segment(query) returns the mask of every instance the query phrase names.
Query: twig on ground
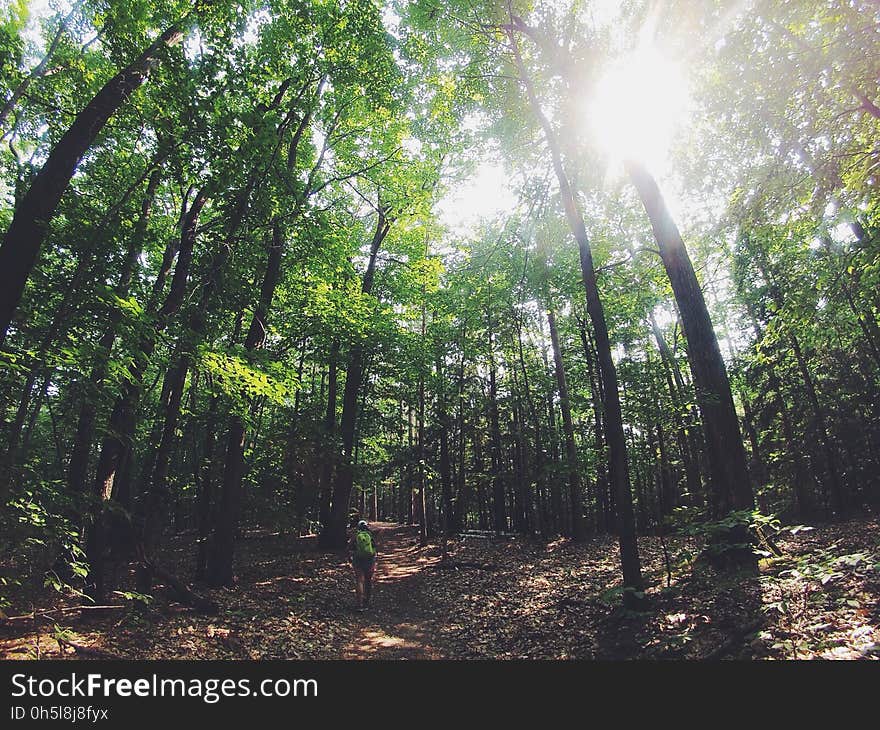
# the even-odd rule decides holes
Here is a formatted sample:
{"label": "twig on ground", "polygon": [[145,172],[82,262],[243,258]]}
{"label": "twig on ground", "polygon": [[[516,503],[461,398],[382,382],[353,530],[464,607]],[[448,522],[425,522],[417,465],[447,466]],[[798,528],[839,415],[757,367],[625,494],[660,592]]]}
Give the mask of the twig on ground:
{"label": "twig on ground", "polygon": [[122,659],[120,656],[95,647],[84,646],[59,637],[55,637],[62,655],[64,654],[63,647],[67,646],[73,649],[76,653],[102,659]]}

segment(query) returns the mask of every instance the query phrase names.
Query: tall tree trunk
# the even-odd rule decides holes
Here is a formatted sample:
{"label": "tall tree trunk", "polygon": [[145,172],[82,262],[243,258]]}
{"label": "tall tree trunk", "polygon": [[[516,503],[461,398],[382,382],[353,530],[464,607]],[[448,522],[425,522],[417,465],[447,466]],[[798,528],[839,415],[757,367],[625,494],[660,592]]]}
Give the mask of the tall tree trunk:
{"label": "tall tree trunk", "polygon": [[563,429],[565,444],[570,499],[572,514],[572,536],[575,541],[582,541],[585,537],[580,475],[567,382],[562,357],[555,314],[552,309],[547,309],[547,315],[551,337],[551,341],[554,358],[556,379],[560,400],[560,407],[563,418]]}
{"label": "tall tree trunk", "polygon": [[543,512],[544,477],[544,461],[542,431],[538,411],[532,394],[527,370],[525,362],[522,334],[522,320],[518,319],[517,342],[518,361],[521,369],[524,394],[534,432],[534,445],[533,467],[535,483],[535,500],[532,499],[530,485],[526,485],[528,502],[527,506],[530,516],[531,524],[542,536],[546,535],[546,521]]}
{"label": "tall tree trunk", "polygon": [[[427,546],[428,540],[428,516],[426,511],[427,501],[426,457],[425,440],[425,372],[428,366],[426,360],[424,349],[420,353],[418,389],[418,457],[419,487],[419,530],[421,547]],[[422,292],[420,334],[423,349],[425,346],[427,323],[426,298],[426,290],[423,285]],[[425,255],[426,259],[428,252],[428,244],[426,237]]]}
{"label": "tall tree trunk", "polygon": [[0,246],[0,347],[4,343],[12,318],[24,291],[27,280],[36,262],[41,245],[48,232],[49,224],[79,162],[108,120],[126,100],[145,80],[165,49],[177,43],[183,38],[185,25],[181,22],[173,25],[163,33],[131,64],[109,80],[80,113],[52,150],[43,166],[18,204],[11,223]]}
{"label": "tall tree trunk", "polygon": [[329,353],[327,401],[323,425],[325,441],[320,476],[320,487],[319,521],[321,525],[327,524],[330,515],[332,484],[334,468],[336,425],[336,416],[338,381],[338,367],[339,345],[338,339],[334,338],[331,344]]}
{"label": "tall tree trunk", "polygon": [[746,510],[754,508],[754,498],[745,451],[727,373],[706,303],[689,256],[677,227],[669,213],[656,182],[643,165],[631,160],[626,162],[626,169],[641,199],[651,223],[663,263],[672,286],[688,346],[688,355],[706,435],[713,494],[714,515],[719,518],[734,510]]}
{"label": "tall tree trunk", "polygon": [[439,349],[436,354],[436,370],[438,389],[436,406],[440,440],[439,467],[441,486],[441,517],[442,521],[441,530],[444,540],[444,544],[455,524],[455,518],[453,508],[451,466],[449,442],[449,420],[447,408],[443,364],[444,355]]}
{"label": "tall tree trunk", "polygon": [[416,507],[414,503],[416,491],[414,487],[416,479],[415,474],[416,472],[414,456],[416,452],[416,441],[417,443],[415,419],[412,404],[407,403],[406,415],[407,421],[407,462],[405,488],[406,498],[406,523],[413,526],[417,513]]}
{"label": "tall tree trunk", "polygon": [[[554,464],[559,461],[558,444],[558,430],[555,412],[555,405],[552,392],[548,390],[546,394],[546,403],[548,446],[548,464]],[[554,470],[551,477],[549,501],[549,510],[552,521],[552,529],[555,534],[562,534],[564,530],[564,513],[561,492],[558,478]],[[541,354],[545,373],[551,370],[550,369],[545,350],[541,347]]]}
{"label": "tall tree trunk", "polygon": [[598,289],[590,245],[583,219],[563,166],[562,158],[555,132],[541,108],[520,54],[515,33],[511,30],[509,34],[517,66],[531,106],[545,133],[558,183],[567,221],[579,247],[581,270],[589,314],[595,335],[600,371],[605,391],[604,411],[609,445],[609,475],[617,500],[617,522],[623,581],[627,590],[625,600],[631,605],[638,603],[636,596],[643,586],[636,536],[626,452],[626,443],[619,397],[617,373],[613,360],[605,315]]}
{"label": "tall tree trunk", "polygon": [[496,368],[494,349],[494,336],[491,312],[488,323],[489,339],[489,409],[491,448],[492,487],[492,521],[494,530],[499,533],[505,532],[507,528],[507,522],[505,504],[505,481],[503,475],[503,463],[497,395]]}
{"label": "tall tree trunk", "polygon": [[[358,407],[358,398],[363,376],[364,346],[360,343],[355,343],[350,350],[343,396],[343,407],[340,425],[340,431],[342,451],[337,470],[330,511],[327,522],[322,525],[320,543],[322,547],[340,549],[345,547],[350,497],[353,486],[353,474],[352,459]],[[371,242],[369,260],[362,282],[362,294],[371,293],[375,272],[376,259],[380,247],[391,227],[393,221],[387,218],[384,208],[380,204],[377,216],[376,228]]]}
{"label": "tall tree trunk", "polygon": [[[231,416],[227,433],[224,472],[215,528],[209,551],[205,577],[210,586],[231,585],[234,573],[234,541],[238,525],[241,496],[241,485],[244,467],[244,452],[246,428],[243,417],[236,413]],[[245,352],[251,353],[261,348],[265,342],[268,316],[280,276],[284,242],[280,221],[276,218],[273,222],[271,243],[269,248],[265,272],[258,299],[244,343]]]}
{"label": "tall tree trunk", "polygon": [[454,506],[454,522],[450,527],[451,531],[458,532],[465,526],[467,519],[466,494],[466,430],[465,415],[464,376],[466,359],[465,354],[465,320],[462,319],[460,338],[461,356],[457,373],[457,430],[458,434],[457,453],[456,488],[456,500]]}

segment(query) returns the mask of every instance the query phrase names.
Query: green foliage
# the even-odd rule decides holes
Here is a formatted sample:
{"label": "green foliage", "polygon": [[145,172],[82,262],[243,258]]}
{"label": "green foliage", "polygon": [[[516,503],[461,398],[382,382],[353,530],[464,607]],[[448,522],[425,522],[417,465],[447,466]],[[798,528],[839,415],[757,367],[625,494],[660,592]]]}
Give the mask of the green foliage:
{"label": "green foliage", "polygon": [[63,485],[58,482],[42,482],[30,487],[16,489],[0,516],[1,544],[5,555],[10,556],[9,567],[15,570],[14,575],[3,575],[0,584],[0,608],[9,605],[9,597],[13,588],[21,582],[21,576],[40,580],[43,585],[61,593],[81,595],[82,582],[88,571],[85,554],[80,544],[80,530],[69,517],[76,512],[74,503],[63,491]]}
{"label": "green foliage", "polygon": [[126,601],[130,601],[142,604],[146,606],[150,605],[154,601],[154,596],[139,593],[135,591],[114,591],[113,593]]}
{"label": "green foliage", "polygon": [[731,551],[750,549],[758,557],[768,557],[772,554],[762,547],[767,541],[760,536],[767,534],[775,535],[783,528],[777,516],[763,514],[758,510],[736,510],[729,513],[722,519],[708,520],[700,510],[676,508],[677,533],[683,536],[696,537],[701,539],[708,554],[717,557]]}
{"label": "green foliage", "polygon": [[279,405],[285,405],[291,396],[299,386],[295,379],[295,375],[282,368],[269,364],[269,368],[275,372],[264,370],[250,363],[243,357],[235,353],[210,350],[204,347],[199,354],[199,362],[206,373],[223,393],[237,402],[258,398],[264,398],[270,402]]}
{"label": "green foliage", "polygon": [[[877,118],[856,95],[876,88],[870,18],[857,3],[758,3],[750,12],[676,1],[657,17],[644,2],[620,2],[605,21],[584,3],[331,0],[271,0],[265,3],[101,0],[77,4],[42,74],[36,74],[0,130],[0,222],[8,224],[19,197],[70,124],[101,86],[173,23],[183,22],[185,40],[162,55],[146,83],[126,100],[84,156],[58,209],[0,358],[0,398],[13,495],[3,513],[33,580],[63,590],[83,578],[82,536],[75,533],[95,500],[66,501],[72,444],[91,416],[86,492],[94,493],[95,462],[116,437],[125,445],[116,491],[146,478],[167,422],[174,422],[166,492],[182,525],[193,526],[196,488],[221,477],[216,449],[235,417],[246,425],[242,521],[267,521],[280,530],[314,529],[330,466],[355,456],[356,497],[375,494],[387,516],[404,517],[411,492],[424,488],[433,520],[446,510],[440,490],[449,481],[460,526],[485,525],[499,479],[514,498],[514,529],[566,532],[568,506],[555,500],[568,478],[555,369],[548,343],[547,311],[555,311],[586,510],[597,529],[612,528],[602,382],[580,266],[544,137],[517,78],[504,25],[517,13],[532,29],[518,36],[524,62],[562,147],[563,163],[586,221],[617,374],[638,532],[648,534],[672,524],[717,552],[744,547],[749,534],[777,532],[783,523],[876,507],[880,349],[880,230],[876,162]],[[758,508],[713,520],[708,456],[685,337],[644,206],[583,121],[594,83],[646,32],[685,65],[694,99],[661,181],[709,305],[748,446]],[[5,102],[35,68],[64,19],[57,10],[41,20],[38,43],[24,34],[28,4],[15,0],[0,11],[0,91]],[[517,205],[459,231],[454,193],[488,161],[501,165]],[[197,190],[206,194],[179,309],[164,321],[159,315],[180,263],[181,224]],[[354,353],[362,354],[353,454],[342,454],[342,398]],[[268,246],[277,230],[282,246],[278,282],[265,292]],[[375,256],[372,287],[364,292],[369,250],[380,220],[390,224]],[[180,362],[188,369],[175,414],[166,387]],[[107,510],[133,525],[139,506],[113,499]],[[64,553],[70,569],[51,572],[55,556]],[[844,506],[834,505],[835,475]],[[327,405],[333,371],[336,403]]]}

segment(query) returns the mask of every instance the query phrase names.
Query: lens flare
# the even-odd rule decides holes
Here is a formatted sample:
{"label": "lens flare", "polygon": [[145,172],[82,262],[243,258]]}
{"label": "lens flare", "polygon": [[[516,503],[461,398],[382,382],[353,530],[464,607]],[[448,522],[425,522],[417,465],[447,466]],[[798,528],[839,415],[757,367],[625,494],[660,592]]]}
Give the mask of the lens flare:
{"label": "lens flare", "polygon": [[687,84],[680,68],[651,45],[639,49],[612,66],[604,73],[585,102],[584,111],[591,136],[598,147],[615,161],[633,158],[645,164],[656,174],[661,172],[665,164],[670,145],[686,114],[688,102]]}

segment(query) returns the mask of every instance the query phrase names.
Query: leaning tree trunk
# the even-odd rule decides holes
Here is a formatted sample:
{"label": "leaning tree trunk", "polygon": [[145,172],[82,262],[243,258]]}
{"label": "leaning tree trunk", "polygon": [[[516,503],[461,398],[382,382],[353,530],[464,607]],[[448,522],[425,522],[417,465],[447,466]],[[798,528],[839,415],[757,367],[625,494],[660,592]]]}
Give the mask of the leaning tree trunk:
{"label": "leaning tree trunk", "polygon": [[184,23],[176,23],[168,29],[142,53],[140,57],[107,82],[79,114],[52,150],[45,163],[20,201],[0,248],[0,346],[4,343],[14,313],[23,294],[27,280],[35,264],[41,246],[47,234],[49,224],[78,164],[108,120],[135,90],[143,83],[165,49],[179,42],[184,36]]}
{"label": "leaning tree trunk", "polygon": [[707,306],[689,256],[677,227],[671,217],[655,180],[641,164],[628,160],[627,171],[638,192],[650,220],[665,268],[673,289],[688,347],[688,357],[706,434],[713,495],[712,503],[716,517],[722,517],[732,510],[746,510],[754,508],[754,497],[741,433],[727,373]]}
{"label": "leaning tree trunk", "polygon": [[522,60],[514,31],[510,29],[509,34],[520,77],[524,85],[531,106],[545,133],[558,183],[567,221],[579,247],[581,270],[589,315],[594,329],[599,368],[604,388],[605,401],[603,406],[609,450],[609,479],[617,499],[617,524],[622,570],[626,601],[632,605],[639,602],[635,595],[643,587],[634,520],[632,496],[627,463],[626,442],[619,396],[617,372],[613,361],[607,325],[597,283],[590,244],[581,212],[563,166],[561,153],[554,129],[541,109],[533,85]]}
{"label": "leaning tree trunk", "polygon": [[[206,578],[209,585],[218,586],[231,584],[233,576],[234,540],[238,524],[242,477],[244,466],[244,452],[246,428],[243,418],[235,413],[230,419],[228,431],[224,473],[214,536],[208,556]],[[262,348],[267,332],[266,321],[280,276],[283,241],[280,223],[277,218],[273,223],[272,243],[269,249],[268,260],[258,302],[245,339],[244,350],[249,353]]]}
{"label": "leaning tree trunk", "polygon": [[97,463],[93,494],[95,500],[86,548],[90,570],[88,583],[94,599],[101,600],[104,592],[103,559],[106,546],[106,527],[104,523],[104,506],[113,498],[117,475],[130,449],[136,425],[137,408],[142,388],[143,379],[156,345],[157,337],[166,327],[170,318],[180,309],[184,299],[198,227],[198,220],[205,198],[199,195],[184,218],[174,274],[165,301],[156,313],[152,327],[141,336],[125,383],[113,406]]}
{"label": "leaning tree trunk", "polygon": [[[319,542],[322,547],[331,548],[343,548],[346,543],[349,504],[353,483],[353,466],[352,462],[358,407],[358,401],[364,366],[364,346],[357,342],[351,347],[343,394],[343,407],[340,425],[340,433],[342,444],[342,454],[337,470],[334,488],[332,494],[330,511],[327,522],[323,523]],[[372,288],[378,251],[389,231],[393,221],[386,218],[384,210],[380,205],[375,233],[371,242],[369,262],[362,281],[362,294],[369,294]]]}

